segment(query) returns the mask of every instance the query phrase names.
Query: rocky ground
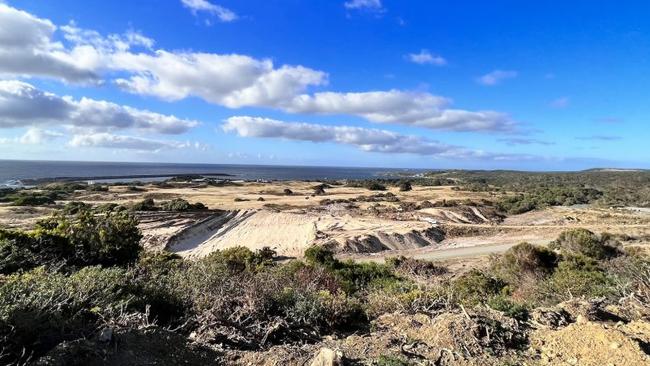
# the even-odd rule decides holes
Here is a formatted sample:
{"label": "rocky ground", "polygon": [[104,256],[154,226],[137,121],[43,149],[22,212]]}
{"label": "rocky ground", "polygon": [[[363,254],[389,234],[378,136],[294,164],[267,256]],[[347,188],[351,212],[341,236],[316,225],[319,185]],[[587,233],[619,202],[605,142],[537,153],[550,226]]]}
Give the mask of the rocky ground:
{"label": "rocky ground", "polygon": [[[136,330],[108,329],[92,340],[63,343],[39,361],[38,365],[139,365],[170,364],[202,365],[213,364],[236,365],[309,365],[315,366],[360,365],[575,365],[593,366],[614,365],[644,365],[650,363],[650,322],[646,319],[625,317],[634,306],[609,305],[596,302],[570,301],[551,308],[535,310],[529,321],[521,322],[488,308],[405,315],[401,313],[386,314],[373,321],[368,332],[327,337],[315,343],[276,345],[262,351],[229,350],[220,348],[219,344],[206,347],[171,332],[152,326]],[[79,348],[88,350],[83,359],[79,358]]]}

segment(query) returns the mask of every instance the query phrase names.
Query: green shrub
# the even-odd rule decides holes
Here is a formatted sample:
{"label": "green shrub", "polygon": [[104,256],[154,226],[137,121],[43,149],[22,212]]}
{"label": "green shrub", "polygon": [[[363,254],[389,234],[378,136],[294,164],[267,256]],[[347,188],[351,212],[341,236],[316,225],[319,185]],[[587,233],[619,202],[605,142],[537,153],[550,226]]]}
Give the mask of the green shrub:
{"label": "green shrub", "polygon": [[86,190],[93,192],[108,192],[109,190],[108,186],[106,186],[95,184],[89,184],[86,188]]}
{"label": "green shrub", "polygon": [[502,293],[506,287],[506,283],[479,270],[473,269],[452,281],[450,289],[455,298],[459,303],[472,306],[486,302],[491,298]]}
{"label": "green shrub", "polygon": [[382,184],[375,182],[371,182],[373,183],[368,184],[366,188],[373,191],[384,191],[386,190],[386,186]]}
{"label": "green shrub", "polygon": [[403,256],[397,257],[390,257],[386,259],[386,264],[396,272],[402,275],[410,276],[429,277],[440,275],[446,273],[447,271],[445,267],[439,266],[432,262]]}
{"label": "green shrub", "polygon": [[66,215],[73,215],[85,210],[87,210],[91,208],[91,206],[83,202],[76,201],[72,201],[65,204],[62,210],[62,213]]}
{"label": "green shrub", "polygon": [[337,261],[334,256],[334,253],[330,250],[322,246],[317,245],[313,245],[307,249],[304,253],[305,260],[309,263],[319,265],[332,266]]}
{"label": "green shrub", "polygon": [[595,259],[605,259],[614,257],[620,255],[621,251],[617,248],[621,245],[610,235],[606,234],[599,236],[588,230],[581,228],[569,230],[562,232],[556,240],[551,243],[550,248],[554,249],[558,249],[564,253],[583,255]]}
{"label": "green shrub", "polygon": [[593,298],[611,295],[615,290],[613,278],[600,268],[598,262],[588,257],[580,255],[573,255],[565,258],[559,263],[558,267],[550,277],[544,282],[540,284],[541,288],[542,302],[558,302],[568,300],[577,297]]}
{"label": "green shrub", "polygon": [[414,364],[410,362],[406,359],[402,357],[386,355],[381,355],[373,364],[373,365],[380,366],[409,366]]}
{"label": "green shrub", "polygon": [[7,276],[0,287],[0,339],[6,340],[0,362],[5,363],[17,362],[32,353],[38,357],[62,341],[76,339],[94,332],[101,319],[112,316],[129,301],[129,278],[126,271],[118,268],[104,269],[97,267],[87,267],[69,276],[58,273],[49,272],[41,268],[23,274]]}
{"label": "green shrub", "polygon": [[407,181],[404,181],[399,184],[399,190],[402,191],[411,191],[412,189],[412,187],[411,182]]}
{"label": "green shrub", "polygon": [[170,201],[164,202],[160,205],[162,210],[167,211],[179,212],[183,212],[195,210],[203,210],[207,208],[206,206],[201,203],[192,204],[185,200],[180,198],[178,198]]}
{"label": "green shrub", "polygon": [[66,238],[57,235],[43,234],[37,234],[30,232],[0,230],[0,273],[7,274],[22,270],[29,270],[35,267],[43,265],[50,265],[65,264],[68,258],[74,258],[74,249]]}
{"label": "green shrub", "polygon": [[558,259],[557,255],[553,252],[545,248],[537,246],[525,242],[517,245],[509,249],[502,255],[493,260],[492,269],[499,277],[512,284],[520,283],[524,279],[531,277],[539,279],[546,277],[551,273],[557,265]]}
{"label": "green shrub", "polygon": [[144,188],[133,184],[131,185],[126,186],[126,190],[129,192],[144,192],[147,190]]}
{"label": "green shrub", "polygon": [[137,220],[126,211],[113,211],[98,215],[88,210],[82,210],[73,216],[69,216],[58,214],[37,223],[35,231],[29,235],[34,239],[32,246],[36,253],[47,253],[50,249],[45,246],[43,242],[47,243],[61,241],[65,243],[60,245],[64,250],[56,252],[70,264],[77,265],[123,265],[135,262],[142,248],[139,243],[141,234],[137,226]]}
{"label": "green shrub", "polygon": [[152,198],[145,198],[144,200],[133,203],[130,207],[131,210],[136,211],[157,211],[159,207],[156,207],[155,202]]}
{"label": "green shrub", "polygon": [[491,308],[500,311],[504,312],[504,314],[508,316],[522,321],[527,321],[529,314],[528,308],[524,305],[519,304],[513,301],[507,297],[502,295],[501,295],[490,298],[487,302],[487,305]]}
{"label": "green shrub", "polygon": [[211,253],[202,260],[212,262],[224,264],[231,272],[255,271],[272,264],[275,256],[276,252],[268,247],[265,247],[260,250],[254,252],[246,247],[240,246],[215,251]]}

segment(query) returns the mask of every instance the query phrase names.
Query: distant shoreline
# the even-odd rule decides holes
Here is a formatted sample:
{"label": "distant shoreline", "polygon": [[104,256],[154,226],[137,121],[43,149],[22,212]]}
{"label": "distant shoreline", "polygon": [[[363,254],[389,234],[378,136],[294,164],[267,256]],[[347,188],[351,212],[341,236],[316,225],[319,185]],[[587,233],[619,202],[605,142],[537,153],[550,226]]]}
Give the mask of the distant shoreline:
{"label": "distant shoreline", "polygon": [[93,176],[63,177],[41,178],[36,178],[22,179],[20,180],[23,184],[34,185],[46,183],[61,182],[89,181],[96,180],[130,179],[151,178],[165,178],[181,176],[192,176],[215,177],[235,177],[235,175],[223,173],[178,173],[174,174],[149,174],[129,175]]}

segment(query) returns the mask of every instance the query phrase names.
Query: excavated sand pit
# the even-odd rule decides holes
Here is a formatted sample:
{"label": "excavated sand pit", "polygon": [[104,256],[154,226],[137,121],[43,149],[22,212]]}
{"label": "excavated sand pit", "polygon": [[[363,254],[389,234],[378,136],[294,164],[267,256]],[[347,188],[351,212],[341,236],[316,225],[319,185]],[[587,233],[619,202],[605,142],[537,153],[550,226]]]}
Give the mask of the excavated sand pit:
{"label": "excavated sand pit", "polygon": [[167,234],[166,249],[187,257],[203,257],[216,250],[242,245],[243,242],[252,250],[271,247],[281,256],[301,256],[308,247],[314,244],[328,245],[336,250],[367,253],[388,250],[412,249],[436,244],[445,236],[429,223],[422,221],[395,221],[369,217],[338,216],[308,213],[278,212],[267,210],[236,210],[219,212],[182,227],[172,228],[170,224],[144,229],[147,237],[161,237],[161,234]]}

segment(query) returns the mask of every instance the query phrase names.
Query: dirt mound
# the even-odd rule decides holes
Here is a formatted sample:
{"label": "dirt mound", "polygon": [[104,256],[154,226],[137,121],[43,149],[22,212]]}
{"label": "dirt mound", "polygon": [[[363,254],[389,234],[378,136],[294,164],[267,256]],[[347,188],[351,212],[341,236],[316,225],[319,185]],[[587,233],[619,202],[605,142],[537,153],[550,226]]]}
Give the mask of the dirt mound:
{"label": "dirt mound", "polygon": [[503,220],[503,216],[500,216],[494,209],[487,207],[465,206],[458,206],[456,207],[434,208],[425,208],[418,211],[422,214],[425,214],[438,221],[444,223],[471,224],[477,224],[498,223]]}
{"label": "dirt mound", "polygon": [[[426,344],[429,350],[427,357],[436,357],[441,364],[452,364],[456,360],[469,360],[477,358],[490,358],[494,356],[503,356],[521,348],[526,344],[525,333],[519,326],[516,320],[504,316],[497,312],[491,312],[469,314],[465,312],[444,313],[434,318],[424,315],[418,315],[411,317],[398,314],[391,314],[380,317],[376,322],[377,326],[386,328],[396,332],[404,334],[407,338]],[[442,362],[443,358],[447,363]]]}
{"label": "dirt mound", "polygon": [[155,251],[164,250],[168,243],[175,237],[191,226],[203,223],[204,221],[222,214],[212,211],[200,211],[196,212],[182,212],[178,213],[166,212],[138,212],[139,228],[143,235],[141,243],[145,249]]}
{"label": "dirt mound", "polygon": [[[644,351],[640,342],[626,333],[624,327],[612,326],[604,324],[591,322],[575,323],[559,330],[543,329],[532,332],[530,338],[531,350],[538,354],[542,365],[582,365],[586,366],[619,365],[642,365],[650,363],[650,357]],[[650,330],[647,326],[645,328],[637,327],[644,333]]]}
{"label": "dirt mound", "polygon": [[300,257],[308,247],[314,244],[323,244],[340,251],[368,253],[396,249],[413,249],[435,244],[444,239],[444,232],[423,221],[399,221],[363,216],[355,216],[333,212],[328,214],[305,212],[280,212],[268,210],[238,210],[218,212],[206,217],[180,217],[160,218],[156,223],[145,223],[141,225],[147,248],[160,248],[162,244],[166,249],[188,257],[202,257],[214,251],[235,246],[244,245],[254,250],[268,246],[276,250],[279,255]]}
{"label": "dirt mound", "polygon": [[438,243],[444,239],[445,233],[441,230],[437,228],[430,228],[425,230],[413,230],[404,234],[398,233],[393,233],[379,232],[373,235],[367,235],[350,238],[345,241],[344,250],[359,253],[372,253],[387,250],[394,250],[420,248]]}

